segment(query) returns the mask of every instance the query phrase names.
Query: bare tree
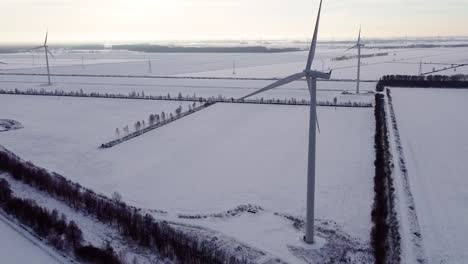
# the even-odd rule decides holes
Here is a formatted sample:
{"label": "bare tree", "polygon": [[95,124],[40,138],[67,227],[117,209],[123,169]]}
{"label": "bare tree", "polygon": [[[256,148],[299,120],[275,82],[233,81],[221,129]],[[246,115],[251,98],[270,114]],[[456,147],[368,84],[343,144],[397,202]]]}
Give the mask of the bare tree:
{"label": "bare tree", "polygon": [[119,193],[115,191],[116,192],[113,192],[112,196],[112,200],[114,200],[116,202],[121,202],[122,198],[122,195]]}

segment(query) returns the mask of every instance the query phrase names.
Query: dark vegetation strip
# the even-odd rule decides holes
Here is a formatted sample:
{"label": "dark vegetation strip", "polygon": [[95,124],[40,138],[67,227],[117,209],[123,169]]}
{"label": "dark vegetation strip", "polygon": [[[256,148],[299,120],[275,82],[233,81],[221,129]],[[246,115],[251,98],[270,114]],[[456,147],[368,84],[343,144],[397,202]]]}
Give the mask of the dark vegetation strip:
{"label": "dark vegetation strip", "polygon": [[219,47],[211,46],[190,47],[184,46],[170,46],[162,45],[140,44],[133,45],[113,45],[111,50],[122,50],[143,52],[152,53],[272,53],[293,52],[302,51],[298,48],[271,48],[263,46],[237,46],[229,47],[217,46]]}
{"label": "dark vegetation strip", "polygon": [[[66,92],[61,90],[47,91],[42,89],[40,90],[32,89],[22,90],[16,89],[10,90],[0,89],[0,94],[15,95],[49,96],[77,97],[92,98],[124,99],[169,101],[181,101],[205,103],[228,103],[251,104],[286,105],[295,106],[309,106],[310,102],[304,99],[298,100],[293,98],[289,99],[265,99],[261,98],[255,99],[240,99],[220,97],[208,97],[184,96],[180,95],[176,97],[168,95],[146,95],[133,92],[128,95],[120,94],[98,93],[100,92],[85,93],[81,91],[72,91]],[[369,108],[373,106],[372,103],[358,102],[338,102],[323,101],[317,102],[317,106],[340,107]]]}
{"label": "dark vegetation strip", "polygon": [[100,148],[105,149],[113,147],[124,142],[132,139],[142,135],[151,131],[162,127],[180,119],[204,109],[215,104],[216,103],[205,103],[197,107],[191,109],[187,111],[171,117],[171,118],[165,120],[152,125],[150,125],[142,129],[133,132],[121,138],[105,143],[101,144]]}
{"label": "dark vegetation strip", "polygon": [[27,227],[34,232],[34,236],[41,241],[45,242],[62,252],[69,253],[73,251],[78,259],[92,263],[99,263],[120,264],[121,262],[115,253],[114,249],[108,244],[104,250],[91,245],[83,245],[83,238],[82,231],[74,221],[67,222],[65,215],[59,216],[59,212],[55,209],[51,211],[45,208],[38,206],[34,201],[15,197],[12,192],[9,183],[4,179],[0,179],[0,208],[10,216],[15,218],[18,222]]}
{"label": "dark vegetation strip", "polygon": [[377,84],[377,92],[384,92],[384,87],[388,87],[429,88],[449,88],[464,89],[468,89],[468,75],[458,74],[450,76],[442,75],[430,75],[426,76],[422,75],[387,75],[382,77]]}
{"label": "dark vegetation strip", "polygon": [[374,202],[372,212],[372,218],[373,226],[371,232],[371,241],[374,251],[375,259],[375,263],[380,264],[395,264],[400,263],[400,236],[398,228],[398,222],[394,204],[395,200],[395,191],[392,176],[392,156],[391,156],[386,117],[384,94],[376,94],[375,99],[375,118],[376,122],[375,141],[374,145],[376,154],[375,167],[374,190]]}
{"label": "dark vegetation strip", "polygon": [[173,228],[166,221],[157,221],[149,214],[142,215],[139,210],[120,201],[112,200],[74,183],[62,176],[55,173],[51,173],[29,162],[24,161],[6,149],[0,147],[0,170],[10,173],[13,178],[66,203],[70,207],[93,216],[101,222],[115,227],[123,237],[133,240],[143,247],[156,250],[160,256],[175,260],[179,263],[202,264],[242,264],[249,263],[241,253],[237,252],[227,253],[217,245],[215,240],[200,239]]}

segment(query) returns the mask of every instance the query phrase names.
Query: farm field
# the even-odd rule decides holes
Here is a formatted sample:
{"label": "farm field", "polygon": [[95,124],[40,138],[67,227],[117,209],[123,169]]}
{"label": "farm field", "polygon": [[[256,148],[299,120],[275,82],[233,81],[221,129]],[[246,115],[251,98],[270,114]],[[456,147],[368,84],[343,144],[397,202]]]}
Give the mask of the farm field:
{"label": "farm field", "polygon": [[[468,170],[467,161],[468,146],[466,138],[468,131],[468,122],[466,118],[468,94],[467,90],[417,89],[404,89],[396,88],[391,90],[402,145],[407,167],[409,181],[422,234],[423,248],[429,263],[463,263],[468,262],[466,233],[468,233],[468,210],[466,206],[467,198],[468,180],[465,175]],[[418,107],[414,106],[414,101],[418,101]]]}
{"label": "farm field", "polygon": [[[56,59],[50,60],[52,73],[60,74],[129,75],[164,76],[190,76],[267,78],[287,76],[291,73],[303,70],[307,52],[305,51],[281,53],[253,54],[246,53],[234,54],[221,53],[217,54],[206,54],[202,53],[188,54],[154,53],[144,53],[124,51],[102,51],[94,52],[52,49]],[[382,75],[391,74],[419,74],[420,62],[422,62],[422,72],[429,72],[435,69],[441,69],[456,64],[468,63],[468,48],[450,48],[412,48],[390,49],[364,48],[362,54],[388,53],[387,56],[363,58],[361,76],[362,80],[378,80]],[[356,50],[346,51],[348,43],[341,45],[319,45],[313,67],[316,69],[325,71],[333,69],[333,79],[355,79],[356,75],[357,59],[350,59],[337,61],[332,59],[342,56],[356,56]],[[4,54],[1,58],[7,64],[0,67],[0,72],[11,73],[45,73],[45,61],[43,53],[18,53],[14,54]],[[456,70],[441,71],[442,74],[468,73],[467,66]],[[236,64],[235,75],[233,75],[233,64],[234,60]]]}
{"label": "farm field", "polygon": [[[116,127],[123,135],[123,127],[128,125],[132,133],[136,121],[148,120],[149,114],[172,113],[181,105],[185,111],[192,102],[99,98],[16,95],[0,94],[0,144],[21,157],[108,197],[118,193],[125,202],[174,225],[200,228],[228,241],[232,239],[265,253],[264,264],[273,256],[289,263],[333,263],[343,255],[352,263],[374,263],[371,243],[372,213],[374,202],[375,152],[374,148],[375,120],[373,108],[346,108],[318,107],[320,131],[317,135],[317,167],[315,217],[317,243],[311,246],[304,244],[301,239],[304,232],[309,108],[305,106],[264,105],[218,103],[167,125],[108,149],[98,149],[100,145],[117,138]],[[77,76],[52,76],[52,86],[45,85],[48,76],[12,75],[8,73],[41,74],[46,73],[42,53],[0,54],[0,77],[0,90],[37,90],[129,95],[181,96],[240,98],[273,82],[258,80],[185,79],[142,78],[146,76],[253,78],[279,78],[303,70],[307,52],[260,54],[191,54],[145,53],[113,50],[95,52],[52,48],[51,72],[57,74],[72,74]],[[412,196],[414,200],[422,245],[420,254],[427,263],[463,263],[468,261],[464,234],[468,232],[468,210],[463,206],[468,200],[464,172],[468,171],[466,155],[468,147],[464,138],[468,131],[466,118],[468,93],[464,90],[436,89],[392,88],[393,102]],[[438,48],[364,49],[364,54],[388,52],[386,56],[363,59],[362,74],[361,95],[355,95],[356,59],[337,61],[332,59],[343,55],[354,56],[356,51],[345,52],[347,43],[336,45],[319,45],[313,68],[325,71],[333,69],[332,81],[318,81],[318,101],[373,103],[376,81],[384,74],[419,75],[421,61],[423,72],[441,69],[459,63],[468,63],[468,48]],[[258,94],[252,98],[309,100],[309,94],[304,81],[296,81],[283,87]],[[399,216],[404,260],[412,259],[411,223]],[[468,67],[462,67],[435,74],[468,74]],[[135,75],[131,77],[102,77],[78,76],[85,75]],[[410,207],[401,196],[396,198],[400,206]],[[402,195],[404,187],[397,183],[397,193]],[[396,176],[402,178],[398,171],[401,167],[396,163]],[[393,148],[397,143],[396,138],[391,138]],[[237,67],[233,75],[233,60]]]}
{"label": "farm field", "polygon": [[[86,93],[91,93],[96,92],[100,93],[119,94],[127,95],[133,92],[146,95],[164,96],[169,95],[174,98],[178,97],[180,93],[182,96],[211,97],[239,98],[247,94],[255,91],[271,83],[271,81],[257,81],[245,80],[241,81],[219,80],[190,80],[178,79],[174,80],[162,79],[120,78],[65,77],[54,77],[54,84],[51,86],[43,86],[46,76],[4,76],[0,75],[0,89],[11,90],[17,89],[21,91],[27,91],[28,89],[52,91],[82,91]],[[342,94],[343,91],[349,91],[354,92],[356,86],[355,82],[341,82],[318,82],[318,100],[323,101],[332,101],[335,96],[342,102],[369,102],[373,100],[373,95],[350,95]],[[299,81],[284,87],[254,96],[251,98],[280,99],[286,99],[294,98],[298,100],[304,99],[309,100],[310,96],[305,81]],[[361,91],[366,92],[375,90],[376,83],[361,83]]]}
{"label": "farm field", "polygon": [[[179,104],[153,101],[77,98],[65,98],[0,95],[0,107],[2,115],[22,123],[23,129],[0,134],[0,143],[22,157],[50,170],[55,171],[96,191],[110,196],[116,190],[131,204],[150,210],[163,210],[169,213],[159,217],[201,225],[221,232],[288,260],[298,260],[289,252],[287,245],[300,245],[300,231],[293,228],[287,220],[273,214],[277,213],[305,218],[306,149],[308,107],[269,106],[217,104],[193,115],[107,150],[97,148],[103,140],[112,137],[116,126],[147,117],[150,113],[175,108]],[[373,197],[373,109],[337,109],[319,108],[321,133],[318,137],[317,219],[337,224],[342,232],[357,240],[368,250],[371,224],[370,213]],[[259,206],[263,209],[258,215],[245,215],[231,219],[180,220],[178,215],[190,215],[219,213],[247,204]],[[277,242],[263,243],[270,238]],[[269,232],[273,228],[279,232]]]}

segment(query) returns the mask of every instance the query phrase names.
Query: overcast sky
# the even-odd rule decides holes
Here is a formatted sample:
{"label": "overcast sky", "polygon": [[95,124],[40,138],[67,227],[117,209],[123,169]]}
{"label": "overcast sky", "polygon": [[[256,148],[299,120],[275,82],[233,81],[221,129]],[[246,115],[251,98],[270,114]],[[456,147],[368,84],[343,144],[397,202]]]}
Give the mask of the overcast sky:
{"label": "overcast sky", "polygon": [[[36,42],[43,38],[46,28],[49,28],[51,41],[59,42],[82,41],[114,42],[119,41],[183,40],[194,39],[242,39],[305,38],[311,36],[319,0],[0,0],[0,43]],[[368,37],[421,36],[468,36],[468,0],[324,0],[323,14],[319,39],[339,39],[355,37],[360,23],[363,28],[363,34]]]}

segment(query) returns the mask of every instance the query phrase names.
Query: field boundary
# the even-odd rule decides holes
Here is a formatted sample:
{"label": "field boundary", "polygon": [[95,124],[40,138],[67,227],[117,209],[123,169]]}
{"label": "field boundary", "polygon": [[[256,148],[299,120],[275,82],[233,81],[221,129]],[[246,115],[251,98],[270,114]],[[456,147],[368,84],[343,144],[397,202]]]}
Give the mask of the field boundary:
{"label": "field boundary", "polygon": [[[106,75],[84,74],[50,74],[50,76],[55,77],[85,77],[108,78],[135,78],[158,79],[181,79],[204,80],[220,80],[243,81],[277,81],[282,78],[259,78],[237,77],[211,77],[189,76],[170,76],[142,75],[122,75],[110,74]],[[47,76],[47,74],[41,73],[18,73],[0,72],[0,76]],[[356,82],[356,79],[318,79],[317,81],[322,82]],[[376,82],[379,80],[360,80],[360,82]],[[304,81],[304,79],[300,79],[299,81]],[[75,64],[71,66],[76,66]]]}
{"label": "field boundary", "polygon": [[167,125],[178,120],[195,113],[215,104],[216,103],[206,103],[199,106],[188,111],[175,116],[169,119],[149,126],[137,131],[135,131],[121,138],[106,143],[100,144],[102,145],[98,148],[105,149],[110,148],[142,135],[149,132]]}
{"label": "field boundary", "polygon": [[[11,95],[47,96],[54,97],[68,97],[89,98],[112,99],[124,99],[166,101],[188,102],[211,103],[223,103],[246,104],[276,105],[299,106],[310,106],[310,101],[303,99],[299,100],[295,99],[265,99],[261,98],[257,99],[239,99],[220,97],[209,97],[183,96],[179,96],[175,97],[158,95],[145,95],[133,94],[127,95],[121,94],[99,93],[95,92],[91,93],[74,92],[74,91],[67,92],[58,90],[50,91],[29,89],[25,91],[16,89],[12,90],[8,90],[0,89],[0,94]],[[362,108],[369,108],[373,107],[373,103],[357,102],[338,102],[336,103],[328,101],[317,101],[317,106],[331,107]]]}
{"label": "field boundary", "polygon": [[394,139],[393,146],[396,152],[395,160],[397,163],[395,167],[398,169],[399,178],[398,179],[403,191],[403,203],[401,206],[402,212],[402,217],[408,217],[409,232],[408,233],[411,238],[412,245],[416,260],[419,263],[424,264],[428,263],[428,261],[424,250],[423,239],[417,214],[415,201],[411,189],[404,151],[402,144],[394,107],[390,89],[386,90],[388,106],[390,117],[388,121],[392,127],[391,135],[392,135]]}
{"label": "field boundary", "polygon": [[387,121],[387,117],[385,109],[385,94],[375,94],[375,116],[376,122],[375,141],[374,145],[376,158],[374,163],[375,165],[374,190],[374,201],[371,215],[373,224],[371,232],[371,243],[374,248],[375,264],[396,264],[401,262],[401,254],[399,224],[395,207],[395,190],[392,175],[392,168],[393,166],[389,143]]}

